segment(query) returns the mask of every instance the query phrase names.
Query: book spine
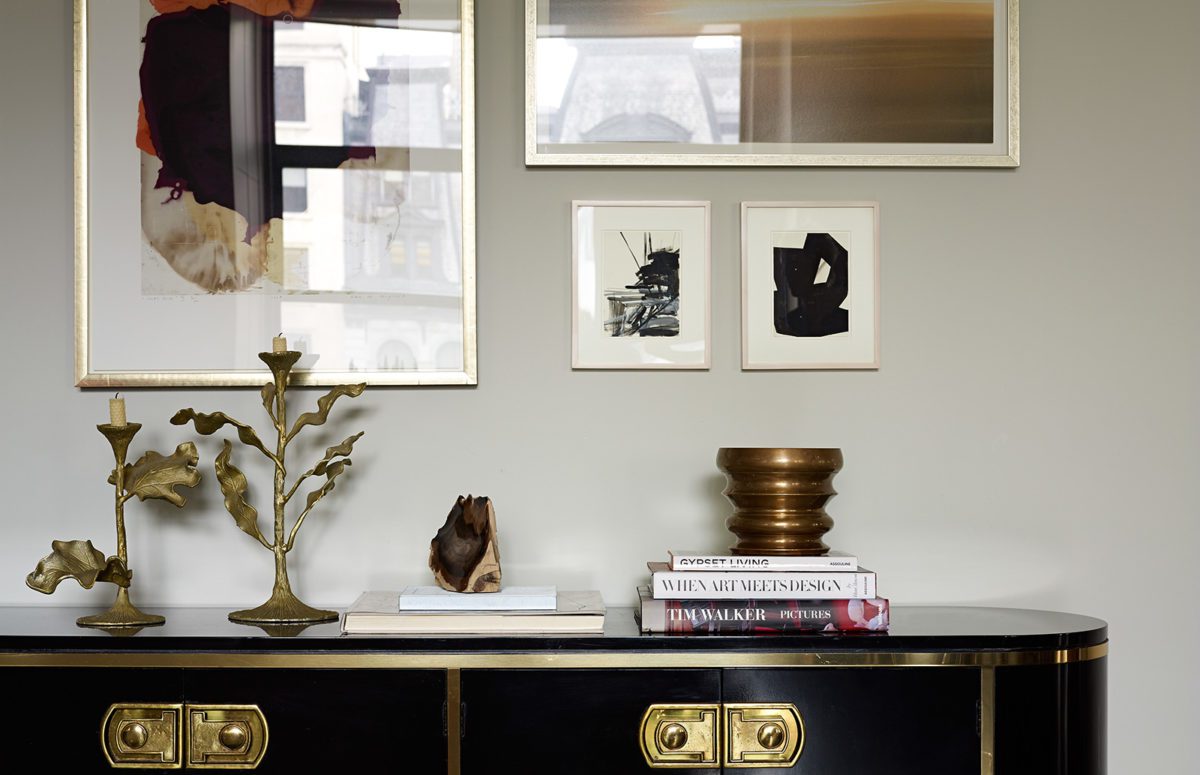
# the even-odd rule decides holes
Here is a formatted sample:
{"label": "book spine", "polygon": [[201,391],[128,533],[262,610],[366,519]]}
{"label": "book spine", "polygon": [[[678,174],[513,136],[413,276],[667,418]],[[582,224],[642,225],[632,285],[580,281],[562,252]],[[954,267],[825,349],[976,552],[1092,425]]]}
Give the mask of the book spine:
{"label": "book spine", "polygon": [[760,556],[684,555],[670,554],[670,569],[674,571],[698,571],[711,572],[736,571],[856,571],[858,567],[858,558],[849,556],[811,557],[782,556],[778,557]]}
{"label": "book spine", "polygon": [[890,621],[888,600],[879,598],[847,600],[775,600],[765,601],[743,600],[701,600],[687,601],[642,598],[641,625],[643,631],[667,634],[696,634],[713,633],[736,634],[767,634],[819,632],[887,631]]}
{"label": "book spine", "polygon": [[702,599],[832,599],[875,598],[877,594],[875,573],[870,571],[844,572],[729,572],[717,574],[698,571],[657,571],[652,574],[652,594],[654,598],[687,600]]}

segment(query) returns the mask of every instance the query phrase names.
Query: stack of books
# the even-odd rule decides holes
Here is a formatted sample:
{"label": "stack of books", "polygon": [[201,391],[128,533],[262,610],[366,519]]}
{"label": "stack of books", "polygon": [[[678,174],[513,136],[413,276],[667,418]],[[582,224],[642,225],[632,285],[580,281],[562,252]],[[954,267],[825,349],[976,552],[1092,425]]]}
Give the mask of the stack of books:
{"label": "stack of books", "polygon": [[429,586],[407,588],[399,592],[380,591],[364,592],[343,616],[342,631],[348,634],[512,634],[535,633],[596,633],[604,631],[605,606],[599,593],[594,591],[558,591],[553,587],[508,587],[494,593],[457,593]]}
{"label": "stack of books", "polygon": [[716,633],[743,634],[776,634],[818,632],[887,631],[889,621],[889,601],[878,596],[875,573],[859,567],[857,557],[839,553],[818,557],[717,555],[672,551],[668,562],[650,562],[651,585],[639,587],[641,631],[671,634]]}

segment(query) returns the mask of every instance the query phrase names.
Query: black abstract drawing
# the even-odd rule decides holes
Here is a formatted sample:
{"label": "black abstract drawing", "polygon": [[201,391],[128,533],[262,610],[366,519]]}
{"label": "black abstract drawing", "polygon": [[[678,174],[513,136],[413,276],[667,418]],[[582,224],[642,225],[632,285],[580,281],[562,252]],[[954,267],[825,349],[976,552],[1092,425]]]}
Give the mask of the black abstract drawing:
{"label": "black abstract drawing", "polygon": [[796,337],[820,337],[849,332],[849,314],[844,305],[848,295],[848,251],[829,233],[808,233],[803,247],[774,247],[774,324],[777,334]]}
{"label": "black abstract drawing", "polygon": [[[612,336],[673,337],[679,335],[679,271],[680,253],[679,232],[618,231],[619,239],[610,244],[611,250],[605,260],[613,263],[605,270],[609,278],[614,277],[614,269],[634,281],[617,288],[607,287],[604,293],[609,305],[609,312],[603,325]],[[640,258],[633,246],[641,241]]]}

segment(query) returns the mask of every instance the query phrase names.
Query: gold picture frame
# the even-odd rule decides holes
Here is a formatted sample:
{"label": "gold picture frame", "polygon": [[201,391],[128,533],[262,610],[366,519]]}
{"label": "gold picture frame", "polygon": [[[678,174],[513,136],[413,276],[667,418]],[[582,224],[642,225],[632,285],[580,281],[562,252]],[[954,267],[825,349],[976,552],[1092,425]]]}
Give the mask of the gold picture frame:
{"label": "gold picture frame", "polygon": [[[813,3],[805,0],[763,5],[712,0],[615,0],[571,5],[571,0],[525,0],[526,105],[525,130],[527,166],[744,166],[1015,167],[1019,165],[1019,0],[975,0],[911,9],[933,1],[865,3],[848,0]],[[936,55],[952,64],[911,61],[932,43],[946,46]],[[910,30],[886,15],[902,4],[915,19]],[[859,56],[848,43],[870,42],[861,48],[877,60],[843,62],[837,58]],[[926,32],[928,15],[944,15],[946,32]],[[802,62],[827,62],[824,70],[803,70]],[[930,35],[917,47],[903,35]],[[983,67],[990,68],[990,80],[978,75]],[[611,105],[596,106],[612,94]],[[651,63],[640,71],[637,59]]]}
{"label": "gold picture frame", "polygon": [[[289,279],[263,292],[225,294],[202,288],[174,296],[148,291],[145,271],[138,282],[138,252],[145,268],[147,238],[139,227],[137,193],[141,189],[144,213],[147,187],[138,185],[138,152],[144,156],[142,96],[137,57],[139,35],[154,13],[145,0],[74,0],[75,380],[79,387],[170,386],[258,386],[262,379],[256,356],[276,333],[287,335],[308,354],[293,376],[293,385],[325,385],[362,381],[372,385],[476,385],[477,379],[475,228],[474,0],[397,0],[397,20],[388,30],[406,36],[437,36],[440,86],[456,93],[445,95],[447,129],[436,147],[419,146],[417,129],[393,130],[387,142],[372,141],[371,166],[344,140],[349,156],[340,166],[318,161],[306,174],[374,176],[370,184],[417,191],[419,173],[434,180],[432,197],[448,216],[434,225],[433,249],[409,237],[404,200],[371,223],[370,240],[387,237],[388,252],[370,260],[388,262],[393,274],[377,285],[361,271],[355,284],[288,287]],[[291,34],[331,27],[359,30],[341,17],[298,18],[283,14],[263,18],[270,38],[282,23],[304,22],[286,30]],[[276,300],[279,308],[316,310],[308,329],[297,331],[284,313],[266,314]],[[255,3],[193,4],[239,14]],[[367,357],[350,352],[365,335],[377,337]],[[359,89],[377,79],[369,64],[360,68]],[[260,105],[279,104],[274,84],[260,97]],[[339,144],[322,141],[309,148],[317,158]],[[211,321],[224,321],[233,313],[238,325],[213,332]],[[397,67],[384,45],[376,68]],[[178,192],[162,188],[161,175],[155,190],[162,200],[177,198]],[[403,331],[419,329],[426,338],[413,345]],[[287,278],[290,256],[279,259],[278,276]],[[300,100],[322,94],[301,84]],[[432,283],[422,274],[431,264],[439,274]],[[271,85],[280,77],[280,60],[275,58]],[[309,187],[304,177],[305,192],[325,190],[319,181]],[[399,275],[394,267],[406,261],[411,270]],[[111,294],[119,279],[128,280],[119,294]],[[423,71],[410,76],[413,82],[433,76]],[[339,314],[343,322],[333,327],[326,322]],[[361,22],[362,28],[379,29],[375,22]],[[417,96],[401,96],[416,107]],[[228,213],[233,226],[245,226]],[[279,51],[272,36],[270,53]]]}

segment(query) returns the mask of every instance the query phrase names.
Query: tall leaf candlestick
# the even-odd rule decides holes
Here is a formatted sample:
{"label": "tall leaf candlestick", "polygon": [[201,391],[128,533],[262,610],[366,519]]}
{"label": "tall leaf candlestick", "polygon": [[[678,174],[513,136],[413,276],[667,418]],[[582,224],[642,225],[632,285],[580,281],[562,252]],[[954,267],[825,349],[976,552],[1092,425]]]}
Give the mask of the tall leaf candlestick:
{"label": "tall leaf candlestick", "polygon": [[133,575],[128,563],[124,508],[126,502],[136,496],[142,501],[153,498],[165,500],[178,507],[183,507],[187,499],[174,489],[179,486],[194,487],[202,478],[195,468],[198,458],[196,446],[190,442],[179,445],[171,456],[164,456],[149,450],[133,464],[125,463],[130,443],[142,425],[126,422],[124,400],[117,397],[110,402],[110,423],[96,426],[112,446],[116,466],[107,481],[115,487],[115,514],[117,541],[117,555],[107,557],[88,540],[53,541],[51,554],[42,559],[26,579],[28,587],[45,594],[53,593],[61,581],[74,577],[82,587],[89,589],[97,582],[108,582],[117,585],[117,597],[112,607],[104,613],[78,618],[77,625],[93,627],[138,627],[163,624],[164,617],[142,612],[130,601],[129,590]]}
{"label": "tall leaf candlestick", "polygon": [[[301,414],[289,429],[288,424],[286,392],[291,371],[302,353],[286,350],[286,340],[276,336],[273,351],[258,354],[273,374],[273,381],[264,385],[261,391],[262,403],[273,424],[277,439],[274,452],[270,451],[250,426],[221,413],[206,414],[187,409],[177,412],[170,422],[179,426],[191,422],[201,435],[210,435],[226,425],[234,426],[241,444],[258,449],[274,466],[273,529],[270,541],[260,529],[257,510],[246,501],[247,478],[231,461],[232,443],[226,440],[213,465],[225,505],[238,527],[273,553],[275,560],[275,581],[270,600],[257,607],[228,614],[231,621],[254,624],[312,623],[337,620],[336,611],[316,609],[300,601],[291,590],[286,557],[294,547],[298,532],[315,505],[334,488],[335,480],[351,463],[349,457],[362,432],[350,436],[340,443],[327,449],[324,456],[314,466],[298,476],[291,486],[287,486],[286,453],[288,445],[304,427],[324,425],[335,401],[341,396],[356,397],[362,394],[366,384],[336,386],[317,401],[318,411]],[[324,477],[324,482],[308,494],[303,508],[287,531],[286,508],[304,481],[312,477]]]}

